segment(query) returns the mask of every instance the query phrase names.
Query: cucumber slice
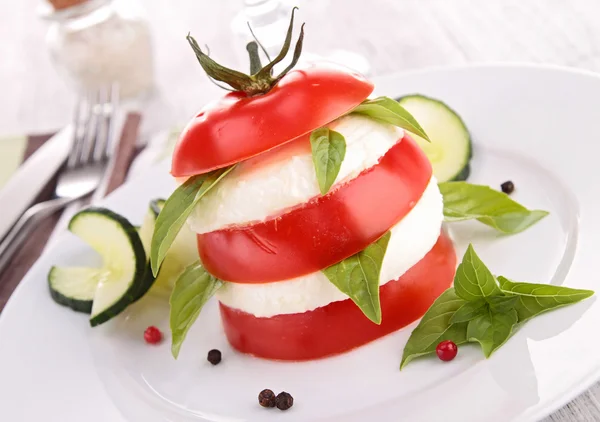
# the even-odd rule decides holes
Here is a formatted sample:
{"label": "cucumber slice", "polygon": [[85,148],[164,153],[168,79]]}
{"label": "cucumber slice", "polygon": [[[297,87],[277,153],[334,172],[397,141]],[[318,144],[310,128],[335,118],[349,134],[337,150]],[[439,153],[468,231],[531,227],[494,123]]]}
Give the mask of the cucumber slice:
{"label": "cucumber slice", "polygon": [[101,279],[106,276],[106,271],[96,268],[74,267],[52,267],[49,272],[48,276],[48,280],[51,297],[58,303],[79,312],[87,313],[91,312],[94,294]]}
{"label": "cucumber slice", "polygon": [[438,100],[421,95],[416,94],[397,98],[400,105],[410,112],[421,125],[429,137],[431,143],[416,135],[411,135],[421,147],[433,165],[433,173],[439,182],[466,180],[470,172],[470,161],[472,157],[472,147],[471,138],[467,128],[459,115],[444,103]]}
{"label": "cucumber slice", "polygon": [[134,226],[125,218],[107,209],[101,208],[87,208],[74,215],[69,224],[69,230],[86,242],[102,256],[105,276],[101,277],[94,293],[90,322],[94,326],[104,323],[120,313],[130,304],[134,302],[140,291],[148,289],[147,281],[144,277],[146,265],[146,255],[140,238]]}
{"label": "cucumber slice", "polygon": [[[196,238],[193,232],[185,225],[179,233],[170,248],[163,262],[150,292],[163,296],[169,296],[173,288],[178,277],[187,267],[198,259],[196,242]],[[149,256],[150,246],[156,220],[164,205],[165,201],[161,199],[157,199],[150,202],[149,208],[144,219],[140,233],[141,238],[145,248],[147,256]],[[153,277],[149,264],[147,277]]]}

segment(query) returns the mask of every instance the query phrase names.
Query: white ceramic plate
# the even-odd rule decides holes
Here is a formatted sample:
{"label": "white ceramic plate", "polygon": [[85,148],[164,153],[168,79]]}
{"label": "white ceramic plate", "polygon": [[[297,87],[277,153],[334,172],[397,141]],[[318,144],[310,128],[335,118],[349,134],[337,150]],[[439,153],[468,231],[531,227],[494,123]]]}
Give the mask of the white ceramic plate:
{"label": "white ceramic plate", "polygon": [[[413,326],[350,353],[321,361],[302,363],[273,363],[241,355],[231,350],[222,334],[214,302],[203,311],[176,361],[170,357],[168,344],[150,348],[141,340],[144,327],[154,323],[167,332],[166,303],[148,297],[109,325],[90,330],[85,317],[54,304],[47,293],[46,274],[51,264],[82,263],[95,258],[75,237],[67,234],[37,262],[19,287],[0,317],[0,409],[3,419],[14,421],[207,421],[365,421],[486,421],[536,420],[548,414],[585,389],[600,376],[599,345],[600,305],[594,299],[541,316],[530,322],[487,361],[476,347],[462,346],[457,359],[447,365],[434,359],[418,359],[399,372],[400,353]],[[589,289],[597,289],[600,228],[600,205],[597,172],[600,127],[600,78],[590,74],[551,68],[512,66],[485,66],[428,71],[378,79],[376,93],[392,96],[416,92],[440,98],[461,114],[472,133],[476,147],[471,181],[497,186],[508,178],[516,183],[515,199],[530,207],[549,210],[552,215],[521,235],[500,238],[474,224],[462,224],[452,229],[460,254],[469,240],[493,271],[521,281],[548,282]],[[139,223],[150,199],[166,195],[173,187],[165,164],[124,187],[106,200],[106,205]],[[262,388],[291,391],[296,401],[287,413],[259,408],[255,398]],[[222,364],[213,368],[204,359],[209,348],[220,348],[225,356]]]}

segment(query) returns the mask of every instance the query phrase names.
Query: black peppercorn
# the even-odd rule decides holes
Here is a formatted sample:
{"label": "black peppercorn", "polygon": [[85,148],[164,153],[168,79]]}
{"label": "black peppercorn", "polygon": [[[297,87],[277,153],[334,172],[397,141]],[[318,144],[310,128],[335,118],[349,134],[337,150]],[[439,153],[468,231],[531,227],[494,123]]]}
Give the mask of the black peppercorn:
{"label": "black peppercorn", "polygon": [[277,395],[276,400],[276,405],[278,409],[282,410],[286,410],[292,407],[293,405],[293,398],[289,393],[285,392],[282,392]]}
{"label": "black peppercorn", "polygon": [[216,365],[221,362],[221,353],[218,349],[213,349],[208,352],[207,359],[212,365]]}
{"label": "black peppercorn", "polygon": [[511,194],[514,190],[514,185],[512,181],[507,181],[501,184],[501,189],[503,193],[507,194]]}
{"label": "black peppercorn", "polygon": [[276,397],[273,391],[269,389],[264,389],[259,393],[258,398],[259,404],[263,407],[271,408],[276,406]]}

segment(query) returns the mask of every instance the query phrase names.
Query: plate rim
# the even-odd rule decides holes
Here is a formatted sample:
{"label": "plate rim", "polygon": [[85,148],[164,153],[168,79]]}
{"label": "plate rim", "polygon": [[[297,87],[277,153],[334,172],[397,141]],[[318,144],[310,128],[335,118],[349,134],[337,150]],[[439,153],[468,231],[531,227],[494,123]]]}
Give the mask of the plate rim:
{"label": "plate rim", "polygon": [[[510,62],[490,62],[488,63],[480,63],[432,66],[419,69],[411,69],[404,71],[394,72],[378,75],[372,78],[376,85],[393,83],[394,80],[423,75],[452,72],[462,72],[483,69],[487,71],[504,70],[516,70],[525,69],[535,71],[563,73],[592,78],[600,82],[600,74],[590,70],[561,65],[534,63]],[[575,383],[560,394],[554,395],[554,400],[547,400],[544,405],[538,405],[530,412],[526,410],[516,417],[534,420],[543,418],[555,412],[577,397],[587,392],[600,378],[600,365],[595,370],[589,373],[579,381]],[[0,314],[0,334],[18,307],[18,299],[26,283],[33,283],[34,276],[40,265],[40,260],[49,252],[45,250],[19,283],[9,298]],[[119,192],[124,187],[135,183],[149,173],[164,165],[167,159],[153,165],[145,171],[128,181],[115,192]],[[66,233],[61,233],[60,238],[64,238]],[[105,199],[98,204],[105,204]]]}

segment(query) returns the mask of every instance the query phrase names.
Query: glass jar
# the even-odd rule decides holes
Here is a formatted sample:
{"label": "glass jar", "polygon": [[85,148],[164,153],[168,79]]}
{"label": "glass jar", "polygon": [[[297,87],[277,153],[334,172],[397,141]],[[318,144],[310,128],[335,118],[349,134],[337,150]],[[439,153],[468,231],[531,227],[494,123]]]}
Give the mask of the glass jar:
{"label": "glass jar", "polygon": [[[244,45],[253,39],[247,25],[251,25],[254,33],[261,42],[271,57],[275,57],[279,52],[289,24],[289,12],[292,8],[287,9],[282,6],[281,0],[243,0],[243,6],[233,20],[231,24],[231,28],[237,37],[236,41],[238,44],[236,49],[245,53],[245,49],[240,49],[239,46]],[[246,66],[248,62],[248,58],[247,54],[243,54],[243,62]]]}
{"label": "glass jar", "polygon": [[138,13],[124,7],[116,7],[112,0],[86,0],[67,8],[48,12],[42,15],[51,22],[47,34],[46,41],[51,57],[58,72],[72,86],[78,91],[83,92],[114,83],[119,85],[121,98],[139,97],[153,89],[153,62],[152,45],[149,26],[144,18]]}
{"label": "glass jar", "polygon": [[[234,50],[238,54],[239,69],[246,69],[249,62],[245,49],[239,49],[240,44],[244,45],[254,39],[248,27],[250,25],[254,34],[272,58],[280,52],[290,21],[290,14],[293,7],[305,2],[298,0],[239,0],[242,4],[240,10],[231,23],[231,27],[236,36],[236,45]],[[306,63],[326,61],[344,65],[366,76],[370,73],[370,63],[365,57],[355,52],[342,49],[338,49],[317,54],[306,45],[296,67],[301,67]],[[310,9],[313,15],[317,15],[326,5],[324,1],[313,2],[301,5],[302,10]],[[292,54],[285,61],[276,66],[275,71],[285,68]],[[296,29],[300,26],[302,19],[297,12]],[[260,50],[263,65],[269,62]]]}

